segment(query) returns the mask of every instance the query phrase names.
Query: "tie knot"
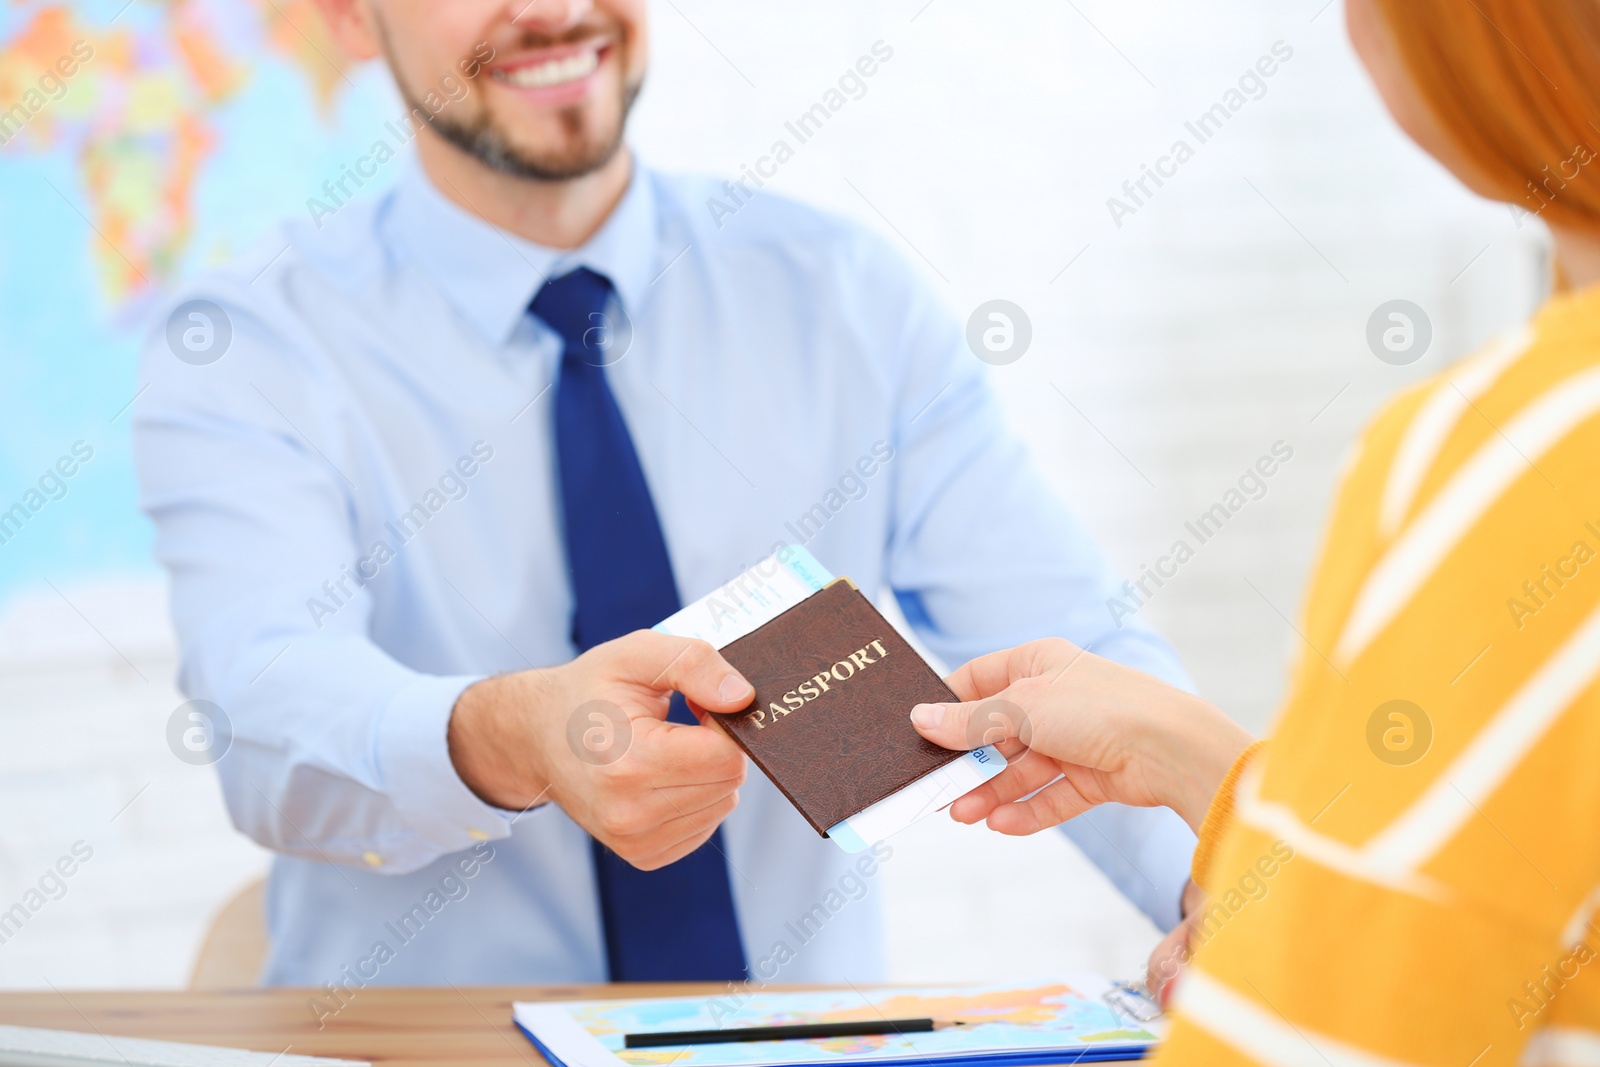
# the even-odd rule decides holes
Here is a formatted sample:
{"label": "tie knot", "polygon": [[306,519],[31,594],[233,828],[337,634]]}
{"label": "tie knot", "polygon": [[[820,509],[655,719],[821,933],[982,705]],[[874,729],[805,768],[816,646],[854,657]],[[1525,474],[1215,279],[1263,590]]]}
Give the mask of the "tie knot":
{"label": "tie knot", "polygon": [[602,366],[615,361],[619,354],[615,343],[624,332],[625,323],[612,322],[608,310],[614,288],[608,278],[587,268],[580,267],[564,275],[548,280],[535,296],[529,310],[563,339],[564,355],[581,357],[586,364]]}

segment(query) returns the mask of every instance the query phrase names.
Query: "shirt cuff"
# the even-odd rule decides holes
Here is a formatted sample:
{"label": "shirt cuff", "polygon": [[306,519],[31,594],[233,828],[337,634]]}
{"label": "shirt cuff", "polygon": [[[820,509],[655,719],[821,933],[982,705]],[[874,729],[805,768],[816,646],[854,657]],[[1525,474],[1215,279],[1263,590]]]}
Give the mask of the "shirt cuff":
{"label": "shirt cuff", "polygon": [[451,714],[463,691],[482,679],[476,676],[420,676],[413,678],[392,699],[382,713],[377,730],[377,764],[385,792],[407,826],[424,839],[446,852],[462,851],[481,841],[507,838],[517,814],[484,802],[467,786],[456,771],[448,751],[447,733]]}
{"label": "shirt cuff", "polygon": [[1232,825],[1238,781],[1247,767],[1265,748],[1268,742],[1263,739],[1248,746],[1232,765],[1212,799],[1200,829],[1199,840],[1194,853],[1190,878],[1203,889],[1207,889],[1206,878],[1220,842]]}

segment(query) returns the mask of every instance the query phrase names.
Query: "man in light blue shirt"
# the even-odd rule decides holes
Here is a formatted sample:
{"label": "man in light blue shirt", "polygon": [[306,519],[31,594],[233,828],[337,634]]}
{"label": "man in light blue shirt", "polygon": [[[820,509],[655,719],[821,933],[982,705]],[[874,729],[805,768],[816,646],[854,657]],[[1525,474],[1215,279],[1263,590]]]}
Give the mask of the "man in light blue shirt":
{"label": "man in light blue shirt", "polygon": [[[134,432],[144,497],[172,583],[185,693],[223,709],[233,735],[218,768],[235,825],[278,854],[269,890],[270,982],[351,989],[367,984],[597,982],[609,977],[590,834],[637,868],[669,866],[717,832],[749,973],[754,981],[874,981],[883,970],[877,875],[893,844],[864,862],[816,836],[782,796],[714,730],[664,724],[644,775],[603,774],[563,741],[573,708],[599,693],[658,719],[673,688],[711,709],[735,710],[749,692],[716,658],[644,633],[574,656],[574,596],[554,435],[564,342],[529,307],[547,282],[583,268],[610,283],[605,378],[636,449],[683,602],[692,601],[785,544],[799,543],[872,596],[890,591],[925,644],[949,663],[1049,634],[1186,685],[1169,647],[1138,624],[1113,625],[1104,605],[1118,583],[1010,433],[957,324],[895,252],[857,227],[761,191],[730,218],[710,209],[723,183],[665,176],[640,165],[621,142],[625,116],[645,72],[644,1],[318,0],[336,36],[357,57],[382,54],[420,116],[416,158],[392,190],[289,225],[245,259],[187,285],[147,352]],[[1171,812],[1105,808],[1068,824],[1067,833],[1162,928],[1177,923],[1193,839]],[[419,90],[443,70],[466,78],[437,110]],[[675,789],[702,818],[660,799]]]}

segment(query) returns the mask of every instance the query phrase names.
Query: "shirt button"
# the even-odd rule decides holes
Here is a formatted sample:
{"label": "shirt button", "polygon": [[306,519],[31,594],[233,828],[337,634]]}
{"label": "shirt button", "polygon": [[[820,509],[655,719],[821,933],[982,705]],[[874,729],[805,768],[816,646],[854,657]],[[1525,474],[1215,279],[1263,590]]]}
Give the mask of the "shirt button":
{"label": "shirt button", "polygon": [[489,835],[485,832],[477,829],[469,829],[466,832],[469,837],[475,840],[483,841],[489,839]]}
{"label": "shirt button", "polygon": [[381,866],[383,861],[380,855],[373,851],[369,851],[364,852],[363,857],[364,861],[370,866],[376,868]]}

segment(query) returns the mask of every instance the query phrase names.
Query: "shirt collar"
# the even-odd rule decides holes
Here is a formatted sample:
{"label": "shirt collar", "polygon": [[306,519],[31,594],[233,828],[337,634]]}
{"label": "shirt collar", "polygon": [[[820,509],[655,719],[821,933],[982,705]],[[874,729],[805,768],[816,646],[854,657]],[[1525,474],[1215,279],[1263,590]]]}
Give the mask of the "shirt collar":
{"label": "shirt collar", "polygon": [[636,159],[625,195],[595,235],[576,250],[558,250],[524,240],[461,208],[435,188],[414,160],[396,184],[389,216],[392,236],[455,306],[494,345],[504,345],[523,318],[534,295],[545,281],[583,265],[610,278],[623,307],[630,315],[637,314],[656,272],[661,254],[653,181]]}

